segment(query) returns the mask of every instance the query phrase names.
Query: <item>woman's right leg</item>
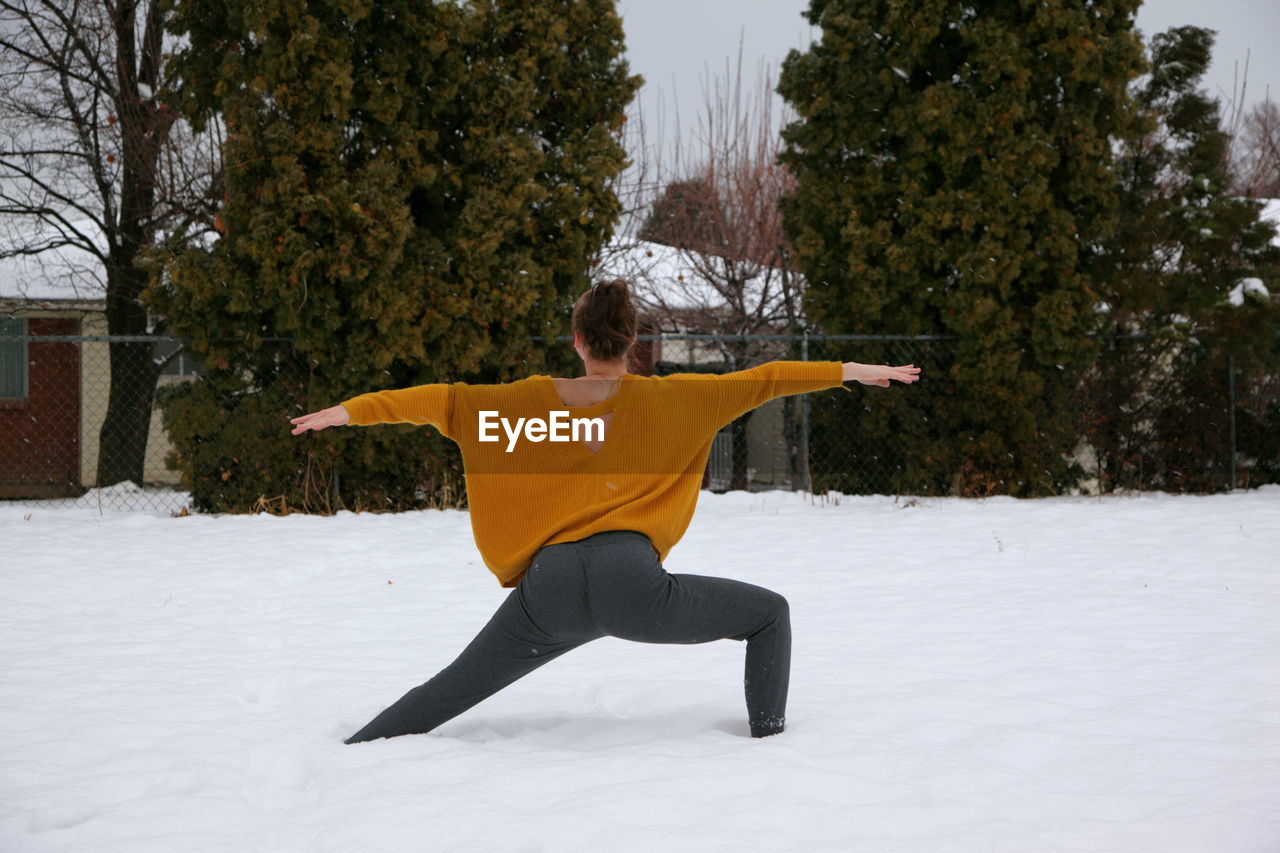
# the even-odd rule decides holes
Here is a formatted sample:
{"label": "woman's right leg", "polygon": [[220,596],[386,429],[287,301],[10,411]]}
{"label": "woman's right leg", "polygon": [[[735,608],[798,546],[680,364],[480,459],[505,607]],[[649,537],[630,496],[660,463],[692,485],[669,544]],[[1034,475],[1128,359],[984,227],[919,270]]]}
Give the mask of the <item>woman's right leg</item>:
{"label": "woman's right leg", "polygon": [[581,583],[581,570],[572,552],[564,548],[552,547],[541,550],[517,587],[509,593],[486,625],[453,662],[428,681],[409,691],[344,742],[350,744],[381,738],[429,732],[554,659],[583,644],[604,636],[590,620]]}
{"label": "woman's right leg", "polygon": [[727,638],[746,642],[744,689],[752,737],[761,737],[783,732],[789,683],[791,636],[788,601],[782,595],[760,586],[725,578],[666,572],[643,533],[607,533],[584,541],[588,590],[592,619],[606,634],[637,642],[695,644]]}

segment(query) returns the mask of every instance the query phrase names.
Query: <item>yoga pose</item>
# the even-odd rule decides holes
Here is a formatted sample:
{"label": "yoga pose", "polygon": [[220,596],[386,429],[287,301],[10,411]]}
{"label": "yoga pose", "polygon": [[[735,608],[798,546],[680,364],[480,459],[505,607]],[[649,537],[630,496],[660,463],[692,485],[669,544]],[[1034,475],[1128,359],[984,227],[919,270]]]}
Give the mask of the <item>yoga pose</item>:
{"label": "yoga pose", "polygon": [[344,742],[349,743],[430,731],[541,666],[580,645],[608,635],[639,642],[693,644],[728,638],[746,642],[744,686],[750,735],[758,738],[783,731],[789,680],[791,641],[788,600],[770,589],[731,579],[665,572],[662,562],[690,524],[715,433],[733,420],[772,398],[840,386],[848,380],[879,386],[917,381],[919,369],[854,363],[777,361],[725,375],[681,374],[651,378],[627,373],[627,355],[636,338],[637,318],[625,281],[601,282],[576,300],[572,316],[573,346],[584,362],[585,376],[572,379],[535,375],[503,385],[437,384],[365,394],[293,420],[293,434],[335,426],[392,423],[430,424],[459,445],[462,454],[474,537],[485,563],[503,587],[514,588],[484,627],[453,662],[421,686],[415,687]]}

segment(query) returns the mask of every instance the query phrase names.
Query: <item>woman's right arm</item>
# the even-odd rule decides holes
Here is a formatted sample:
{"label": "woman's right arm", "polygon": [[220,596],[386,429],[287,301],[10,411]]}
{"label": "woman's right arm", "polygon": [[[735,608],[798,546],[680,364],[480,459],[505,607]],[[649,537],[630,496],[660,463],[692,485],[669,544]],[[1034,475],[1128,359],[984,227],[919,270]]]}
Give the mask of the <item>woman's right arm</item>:
{"label": "woman's right arm", "polygon": [[687,381],[697,382],[699,411],[717,429],[771,399],[840,386],[843,380],[841,363],[830,361],[810,362],[778,360],[764,363],[750,368],[719,375],[689,375]]}
{"label": "woman's right arm", "polygon": [[295,425],[292,433],[296,435],[310,429],[316,430],[348,424],[362,426],[386,423],[409,423],[434,426],[446,437],[453,437],[451,425],[452,393],[453,386],[449,384],[428,384],[404,389],[373,392],[357,396],[335,406],[290,420]]}
{"label": "woman's right arm", "polygon": [[855,362],[842,363],[842,373],[844,381],[856,380],[863,384],[884,387],[888,387],[891,380],[897,381],[909,384],[917,380],[920,369],[914,365],[898,366],[860,364]]}
{"label": "woman's right arm", "polygon": [[348,424],[350,420],[348,411],[341,405],[337,405],[296,418],[291,419],[290,423],[295,424],[291,434],[297,435],[308,430],[320,430],[333,426],[340,426]]}
{"label": "woman's right arm", "polygon": [[803,362],[778,360],[736,372],[705,378],[710,382],[704,410],[719,428],[752,409],[773,398],[841,386],[844,381],[856,380],[864,384],[886,387],[894,380],[908,384],[916,381],[920,369],[912,365],[895,367],[847,362]]}

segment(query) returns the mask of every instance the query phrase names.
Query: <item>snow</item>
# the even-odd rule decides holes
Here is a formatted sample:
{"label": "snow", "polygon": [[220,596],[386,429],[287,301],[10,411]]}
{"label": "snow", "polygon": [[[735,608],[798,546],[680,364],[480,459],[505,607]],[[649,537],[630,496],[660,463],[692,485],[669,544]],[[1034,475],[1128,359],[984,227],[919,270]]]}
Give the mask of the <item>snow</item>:
{"label": "snow", "polygon": [[341,740],[455,657],[507,594],[481,564],[463,511],[313,516],[191,516],[0,503],[0,724],[0,851],[741,851],[1080,851],[1266,853],[1280,848],[1280,485],[1212,496],[1143,495],[979,500],[704,493],[690,530],[665,563],[668,571],[721,575],[767,586],[788,596],[795,636],[786,733],[750,739],[742,693],[743,643],[727,640],[693,646],[645,645],[606,637],[559,658],[430,733],[348,746]]}
{"label": "snow", "polygon": [[667,306],[677,309],[695,309],[723,305],[725,297],[697,273],[698,254],[658,243],[616,236],[602,254],[602,262],[594,277],[600,281],[620,277],[632,282],[639,300],[646,306]]}
{"label": "snow", "polygon": [[1260,218],[1273,222],[1280,226],[1280,197],[1273,199],[1262,199],[1263,203],[1262,209],[1260,213]]}
{"label": "snow", "polygon": [[[647,309],[704,310],[724,307],[727,303],[726,295],[699,273],[699,268],[719,269],[720,262],[714,257],[657,243],[624,237],[615,237],[602,253],[601,263],[594,276],[598,281],[620,277],[632,282],[638,302]],[[737,265],[736,273],[751,276],[743,283],[741,296],[751,315],[769,315],[777,311],[777,302],[782,297],[778,270],[742,262]],[[803,278],[798,274],[792,274],[794,287],[803,287]]]}
{"label": "snow", "polygon": [[1276,228],[1276,233],[1271,241],[1273,245],[1280,246],[1280,198],[1275,199],[1262,199],[1263,205],[1259,213],[1259,219],[1271,222]]}
{"label": "snow", "polygon": [[1239,307],[1244,305],[1246,294],[1254,294],[1264,300],[1268,299],[1270,295],[1268,290],[1260,279],[1254,278],[1247,278],[1241,280],[1228,294],[1228,301],[1232,306]]}

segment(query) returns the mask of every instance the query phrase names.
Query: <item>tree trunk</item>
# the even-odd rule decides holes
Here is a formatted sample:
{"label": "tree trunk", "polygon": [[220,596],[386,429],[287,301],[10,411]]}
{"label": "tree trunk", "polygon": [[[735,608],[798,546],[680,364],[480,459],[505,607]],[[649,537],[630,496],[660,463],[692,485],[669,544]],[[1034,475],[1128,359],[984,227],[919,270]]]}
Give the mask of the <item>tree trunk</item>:
{"label": "tree trunk", "polygon": [[109,345],[110,357],[110,389],[107,413],[100,432],[97,486],[107,486],[128,480],[142,486],[153,400],[158,374],[152,358],[153,346],[150,342],[113,342]]}
{"label": "tree trunk", "polygon": [[[155,194],[160,147],[173,121],[148,98],[122,97],[119,101],[123,165],[120,187],[120,214],[107,261],[107,320],[109,335],[149,335],[147,311],[141,302],[141,294],[147,284],[147,274],[135,265],[140,253],[154,243]],[[107,414],[100,434],[98,480],[100,487],[128,480],[142,486],[150,418],[159,370],[152,356],[152,342],[111,342],[110,347],[111,383]],[[147,11],[145,28],[139,44],[135,44],[134,9],[127,4],[116,7],[115,32],[119,51],[116,66],[119,91],[136,92],[139,83],[146,83],[153,91],[158,86],[159,50],[162,30],[160,4],[153,2]]]}
{"label": "tree trunk", "polygon": [[[110,388],[107,413],[99,435],[99,453],[96,485],[101,488],[128,480],[142,486],[146,451],[155,389],[160,371],[153,358],[153,345],[150,341],[132,342],[113,341],[109,344]],[[131,258],[127,266],[122,262],[116,271],[108,270],[107,316],[109,333],[113,335],[143,335],[147,333],[146,312],[136,297],[145,283],[145,273],[132,268]]]}

